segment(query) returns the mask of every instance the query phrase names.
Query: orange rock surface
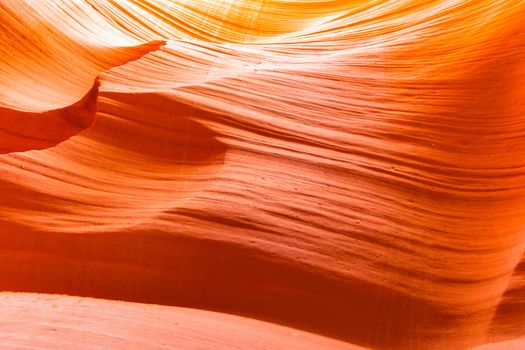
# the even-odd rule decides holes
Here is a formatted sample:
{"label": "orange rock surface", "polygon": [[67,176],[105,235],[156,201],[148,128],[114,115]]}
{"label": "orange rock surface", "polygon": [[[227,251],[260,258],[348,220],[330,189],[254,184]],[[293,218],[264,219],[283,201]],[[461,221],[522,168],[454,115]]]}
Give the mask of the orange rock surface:
{"label": "orange rock surface", "polygon": [[0,349],[480,349],[525,349],[525,2],[521,0],[110,0],[0,0],[0,291]]}

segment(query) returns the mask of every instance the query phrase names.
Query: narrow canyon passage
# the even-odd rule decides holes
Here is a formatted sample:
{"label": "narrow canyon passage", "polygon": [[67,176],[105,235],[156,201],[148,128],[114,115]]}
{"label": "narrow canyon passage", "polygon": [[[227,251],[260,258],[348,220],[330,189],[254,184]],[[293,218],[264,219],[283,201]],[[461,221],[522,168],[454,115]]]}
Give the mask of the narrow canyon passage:
{"label": "narrow canyon passage", "polygon": [[525,341],[525,265],[525,59],[524,2],[519,0],[273,1],[94,0],[54,1],[0,0],[0,303],[6,315],[0,317],[0,348],[84,349],[521,349]]}

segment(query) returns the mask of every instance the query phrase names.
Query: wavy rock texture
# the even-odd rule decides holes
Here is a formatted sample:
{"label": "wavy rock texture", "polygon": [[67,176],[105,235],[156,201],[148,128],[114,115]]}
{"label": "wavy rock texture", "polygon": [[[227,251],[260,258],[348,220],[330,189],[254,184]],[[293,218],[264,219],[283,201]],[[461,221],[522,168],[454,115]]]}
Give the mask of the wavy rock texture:
{"label": "wavy rock texture", "polygon": [[525,3],[519,0],[273,1],[64,0],[44,1],[0,0],[0,289],[13,292],[0,295],[4,315],[0,326],[1,348],[91,348],[95,338],[98,348],[269,349],[522,349],[525,341],[525,146]]}

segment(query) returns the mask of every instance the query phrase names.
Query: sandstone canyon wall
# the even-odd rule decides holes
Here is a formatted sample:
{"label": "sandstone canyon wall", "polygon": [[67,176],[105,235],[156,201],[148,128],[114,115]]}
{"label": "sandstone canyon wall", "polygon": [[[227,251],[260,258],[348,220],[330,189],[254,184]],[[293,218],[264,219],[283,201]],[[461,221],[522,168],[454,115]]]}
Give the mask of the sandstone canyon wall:
{"label": "sandstone canyon wall", "polygon": [[525,1],[519,0],[39,0],[0,0],[0,291],[0,349],[525,349]]}

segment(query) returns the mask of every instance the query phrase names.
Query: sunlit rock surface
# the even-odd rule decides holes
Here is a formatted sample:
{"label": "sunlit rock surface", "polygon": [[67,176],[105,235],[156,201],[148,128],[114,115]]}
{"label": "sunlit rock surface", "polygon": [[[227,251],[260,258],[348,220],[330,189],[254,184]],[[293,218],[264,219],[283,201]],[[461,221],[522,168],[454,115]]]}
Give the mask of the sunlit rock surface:
{"label": "sunlit rock surface", "polygon": [[247,0],[0,0],[0,290],[0,349],[126,348],[136,349],[523,349],[525,342],[525,2],[518,0],[335,0],[331,1]]}

